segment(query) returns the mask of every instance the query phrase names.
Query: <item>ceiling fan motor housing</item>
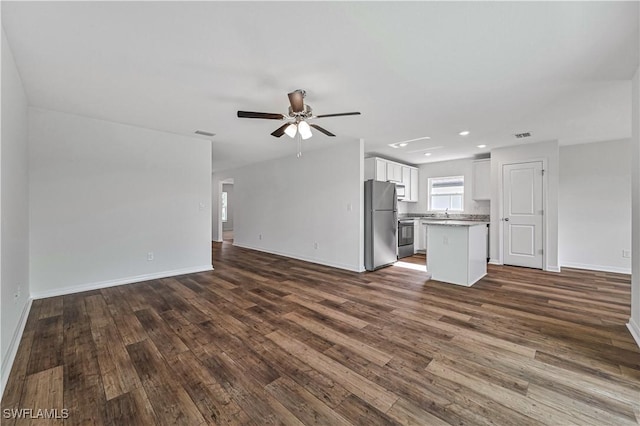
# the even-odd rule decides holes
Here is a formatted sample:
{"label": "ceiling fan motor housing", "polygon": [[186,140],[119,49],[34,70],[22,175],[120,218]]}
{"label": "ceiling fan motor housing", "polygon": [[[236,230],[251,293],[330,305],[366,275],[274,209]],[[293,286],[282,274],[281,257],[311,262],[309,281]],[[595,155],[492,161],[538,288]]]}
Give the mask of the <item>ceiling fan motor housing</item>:
{"label": "ceiling fan motor housing", "polygon": [[305,104],[304,103],[304,107],[302,111],[298,112],[294,112],[291,106],[288,107],[289,116],[295,118],[299,118],[303,119],[310,118],[312,115],[312,109],[309,105]]}

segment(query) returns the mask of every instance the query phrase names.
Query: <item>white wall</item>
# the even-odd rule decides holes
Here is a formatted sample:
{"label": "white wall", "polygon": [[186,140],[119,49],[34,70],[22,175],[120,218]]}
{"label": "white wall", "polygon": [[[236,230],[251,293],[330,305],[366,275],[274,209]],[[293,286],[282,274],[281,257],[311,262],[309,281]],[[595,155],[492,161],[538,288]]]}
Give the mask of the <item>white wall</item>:
{"label": "white wall", "polygon": [[631,273],[631,258],[622,258],[622,250],[631,250],[631,144],[629,139],[560,147],[559,202],[558,218],[560,266],[625,273]]}
{"label": "white wall", "polygon": [[490,256],[492,263],[502,264],[502,224],[501,220],[502,198],[501,190],[502,184],[502,168],[504,164],[540,160],[545,163],[545,177],[543,182],[545,218],[543,234],[544,244],[544,269],[551,271],[559,271],[558,252],[558,193],[559,171],[559,147],[556,141],[520,145],[491,150],[491,185],[492,189],[491,198]]}
{"label": "white wall", "polygon": [[[211,269],[210,235],[211,231],[211,142],[204,140],[52,111],[31,108],[29,114],[30,206],[31,218],[30,265],[32,295],[36,298],[176,274]],[[147,261],[147,252],[154,252],[154,261]]]}
{"label": "white wall", "polygon": [[[0,393],[3,392],[17,348],[29,306],[29,263],[28,180],[28,105],[21,79],[15,64],[11,49],[2,30],[1,43],[2,66],[1,89],[1,137],[0,154],[1,164],[0,215],[1,219],[0,240],[1,265],[0,270],[1,314],[1,385]],[[19,292],[19,298],[13,298]]]}
{"label": "white wall", "polygon": [[638,67],[633,78],[632,93],[632,136],[631,140],[632,172],[632,274],[631,317],[628,325],[630,330],[639,346],[640,346],[640,69]]}
{"label": "white wall", "polygon": [[[241,246],[345,269],[363,271],[363,164],[364,160],[363,141],[346,141],[327,148],[305,152],[299,160],[293,153],[289,156],[215,174],[213,178],[213,200],[219,200],[219,182],[233,177],[235,202],[234,221],[234,244]],[[214,209],[214,223],[217,224],[219,209]],[[215,232],[212,239],[218,241],[221,237]],[[313,247],[317,241],[318,249]]]}
{"label": "white wall", "polygon": [[458,176],[463,175],[465,180],[464,203],[464,211],[461,213],[470,214],[481,214],[486,215],[490,214],[490,201],[477,201],[473,200],[472,186],[473,184],[473,159],[462,159],[458,160],[446,161],[423,164],[419,166],[419,195],[417,203],[400,203],[407,204],[407,213],[428,213],[428,179],[436,177]]}

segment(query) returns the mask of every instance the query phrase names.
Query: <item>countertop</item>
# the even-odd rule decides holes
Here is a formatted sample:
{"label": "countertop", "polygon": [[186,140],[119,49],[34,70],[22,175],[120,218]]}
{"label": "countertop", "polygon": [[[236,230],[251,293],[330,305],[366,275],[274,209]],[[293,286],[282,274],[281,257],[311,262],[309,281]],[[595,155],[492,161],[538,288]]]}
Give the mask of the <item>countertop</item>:
{"label": "countertop", "polygon": [[487,221],[461,220],[452,219],[450,220],[443,220],[423,219],[419,221],[424,225],[428,225],[451,226],[470,226],[483,225],[485,226],[490,223]]}

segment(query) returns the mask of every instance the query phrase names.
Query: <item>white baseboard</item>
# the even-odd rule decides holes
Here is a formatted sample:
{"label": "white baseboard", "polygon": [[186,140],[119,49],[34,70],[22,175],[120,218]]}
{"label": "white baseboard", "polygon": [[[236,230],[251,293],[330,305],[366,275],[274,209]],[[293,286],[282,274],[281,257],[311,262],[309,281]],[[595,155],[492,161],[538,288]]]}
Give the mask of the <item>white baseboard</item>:
{"label": "white baseboard", "polygon": [[17,327],[14,331],[12,338],[2,363],[1,370],[1,384],[0,395],[3,395],[18,349],[28,318],[30,311],[33,299],[29,298],[25,304]]}
{"label": "white baseboard", "polygon": [[490,259],[489,262],[489,264],[496,265],[504,265],[498,260],[494,259]]}
{"label": "white baseboard", "polygon": [[560,273],[561,272],[561,268],[558,266],[547,266],[547,269],[546,267],[545,271],[552,272]]}
{"label": "white baseboard", "polygon": [[570,262],[562,262],[562,266],[568,268],[584,269],[589,270],[597,271],[618,273],[625,274],[631,274],[631,268],[618,267],[602,265],[586,264]]}
{"label": "white baseboard", "polygon": [[214,270],[212,265],[205,265],[203,266],[166,271],[123,278],[79,285],[77,286],[60,288],[39,292],[31,292],[32,299],[39,299],[64,295],[121,285],[169,277]]}
{"label": "white baseboard", "polygon": [[639,327],[632,318],[630,318],[628,324],[627,322],[627,327],[629,330],[637,345],[640,347],[640,325]]}
{"label": "white baseboard", "polygon": [[326,261],[321,259],[307,257],[291,253],[250,246],[249,245],[239,244],[234,242],[234,246],[258,251],[282,256],[304,261],[316,264],[347,270],[355,272],[363,272],[364,269],[361,265],[360,267],[352,265]]}

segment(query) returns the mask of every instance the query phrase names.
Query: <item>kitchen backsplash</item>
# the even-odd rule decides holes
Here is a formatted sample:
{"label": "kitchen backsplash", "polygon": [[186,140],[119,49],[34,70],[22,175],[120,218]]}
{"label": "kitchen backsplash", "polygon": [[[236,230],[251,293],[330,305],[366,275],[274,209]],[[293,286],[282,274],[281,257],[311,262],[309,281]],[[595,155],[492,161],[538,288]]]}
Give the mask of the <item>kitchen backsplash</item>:
{"label": "kitchen backsplash", "polygon": [[448,214],[448,216],[443,213],[409,213],[405,214],[398,214],[399,219],[424,218],[443,218],[447,217],[451,219],[462,220],[487,221],[490,221],[490,215],[468,214],[456,214],[452,213]]}

